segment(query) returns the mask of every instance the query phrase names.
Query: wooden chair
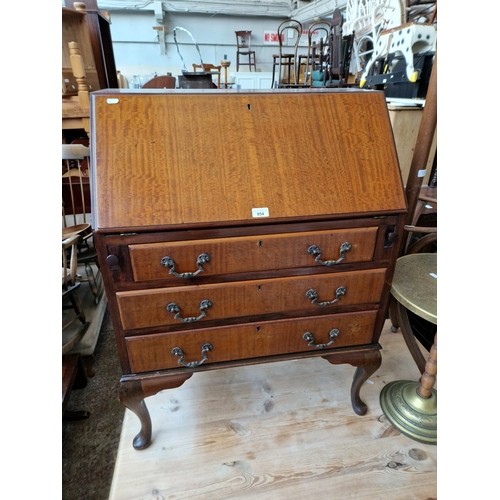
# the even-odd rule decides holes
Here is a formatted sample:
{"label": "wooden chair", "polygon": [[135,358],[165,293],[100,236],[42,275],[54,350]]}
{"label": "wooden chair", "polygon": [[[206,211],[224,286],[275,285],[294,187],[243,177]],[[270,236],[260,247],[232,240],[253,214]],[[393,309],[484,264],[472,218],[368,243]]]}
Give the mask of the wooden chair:
{"label": "wooden chair", "polygon": [[[330,31],[330,24],[326,21],[318,21],[311,24],[308,29],[307,36],[308,41],[307,54],[300,54],[298,57],[299,82],[302,82],[308,86],[312,84],[312,71],[322,71],[324,63],[326,68],[326,62],[324,62],[325,47],[325,43],[328,39]],[[321,33],[324,36],[318,36],[316,41],[313,42],[313,38]]]}
{"label": "wooden chair", "polygon": [[217,66],[208,63],[198,64],[192,63],[193,71],[195,72],[199,70],[206,72],[212,73],[217,76],[217,81],[216,88],[220,88],[220,80],[221,70],[222,66]]}
{"label": "wooden chair", "polygon": [[[239,66],[249,66],[250,72],[253,66],[255,72],[256,70],[256,52],[251,49],[251,35],[252,31],[239,30],[241,31],[235,31],[236,37],[237,46],[236,57],[236,71],[239,71]],[[241,62],[240,57],[248,57],[248,62]]]}
{"label": "wooden chair", "polygon": [[176,77],[169,75],[165,75],[163,76],[157,76],[153,78],[144,84],[141,88],[166,88],[171,89],[175,88],[176,84]]}
{"label": "wooden chair", "polygon": [[62,240],[62,298],[63,302],[62,306],[63,310],[73,310],[75,314],[64,322],[62,328],[63,332],[68,329],[78,321],[81,323],[81,327],[77,329],[67,339],[63,340],[62,351],[63,355],[69,352],[83,336],[89,327],[89,323],[86,320],[84,311],[77,294],[80,283],[77,279],[77,268],[78,264],[77,259],[79,234],[73,234]]}
{"label": "wooden chair", "polygon": [[[98,304],[104,292],[100,268],[96,251],[93,245],[93,233],[90,222],[91,207],[90,190],[90,175],[88,165],[90,150],[87,146],[80,144],[63,145],[62,144],[62,192],[63,196],[62,205],[63,210],[62,217],[63,221],[62,234],[63,240],[74,234],[79,235],[77,262],[85,266],[86,279],[78,275],[78,281],[88,282],[94,296],[96,305]],[[97,269],[97,273],[94,273],[93,264]]]}
{"label": "wooden chair", "polygon": [[[278,88],[299,86],[299,68],[297,51],[302,33],[302,24],[298,21],[290,19],[282,22],[277,29],[279,48],[279,53],[273,56],[273,78],[272,87],[278,87]],[[287,35],[290,30],[295,33],[295,42],[292,52],[285,52],[285,48],[283,44],[283,38],[287,39]],[[276,76],[276,68],[278,71],[278,76]]]}
{"label": "wooden chair", "polygon": [[319,69],[312,71],[312,86],[339,87],[345,87],[347,83],[354,40],[354,34],[343,36],[343,19],[339,9],[335,9],[332,18],[326,44],[326,51],[321,51]]}

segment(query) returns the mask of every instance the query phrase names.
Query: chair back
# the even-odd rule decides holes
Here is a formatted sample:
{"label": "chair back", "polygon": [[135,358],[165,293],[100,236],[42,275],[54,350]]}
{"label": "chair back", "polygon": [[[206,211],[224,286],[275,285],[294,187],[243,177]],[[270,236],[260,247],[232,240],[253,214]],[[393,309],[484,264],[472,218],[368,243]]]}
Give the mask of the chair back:
{"label": "chair back", "polygon": [[245,53],[251,51],[251,35],[252,31],[244,30],[236,31],[235,30],[237,45],[237,51]]}
{"label": "chair back", "polygon": [[89,164],[90,148],[82,144],[62,144],[62,185],[63,229],[83,225],[90,227],[91,210],[90,187],[90,173]]}

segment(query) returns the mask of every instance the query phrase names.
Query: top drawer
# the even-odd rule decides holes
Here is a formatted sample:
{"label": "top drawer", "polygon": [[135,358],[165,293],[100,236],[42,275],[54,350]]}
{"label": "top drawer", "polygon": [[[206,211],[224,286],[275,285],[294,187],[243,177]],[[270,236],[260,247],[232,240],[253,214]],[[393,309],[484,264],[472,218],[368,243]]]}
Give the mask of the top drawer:
{"label": "top drawer", "polygon": [[369,261],[373,258],[378,227],[365,228],[289,233],[187,241],[180,241],[129,245],[130,257],[135,281],[161,280],[169,279],[184,282],[194,275],[203,276],[295,268],[326,265],[330,266]]}

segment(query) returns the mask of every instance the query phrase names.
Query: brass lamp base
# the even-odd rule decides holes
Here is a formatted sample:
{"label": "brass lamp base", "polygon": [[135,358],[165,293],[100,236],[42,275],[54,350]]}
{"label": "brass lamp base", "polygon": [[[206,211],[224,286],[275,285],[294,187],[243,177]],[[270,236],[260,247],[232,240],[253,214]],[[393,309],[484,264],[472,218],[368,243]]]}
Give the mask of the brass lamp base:
{"label": "brass lamp base", "polygon": [[423,397],[418,393],[419,383],[410,381],[395,381],[385,385],[380,394],[380,404],[383,412],[391,424],[400,432],[410,438],[420,442],[433,445],[437,445],[437,393],[435,389],[431,389],[431,395],[427,398]]}

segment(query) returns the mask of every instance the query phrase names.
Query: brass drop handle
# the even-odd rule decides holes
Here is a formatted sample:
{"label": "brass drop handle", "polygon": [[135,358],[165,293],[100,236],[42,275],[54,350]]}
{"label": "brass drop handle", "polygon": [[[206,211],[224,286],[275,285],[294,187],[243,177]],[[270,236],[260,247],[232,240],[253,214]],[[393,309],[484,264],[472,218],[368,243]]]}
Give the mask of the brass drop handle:
{"label": "brass drop handle", "polygon": [[332,345],[335,341],[335,339],[339,334],[340,333],[338,329],[333,329],[329,332],[329,336],[330,340],[327,344],[314,344],[314,337],[312,333],[308,332],[304,333],[303,337],[302,338],[307,341],[308,341],[308,346],[320,349],[326,348]]}
{"label": "brass drop handle", "polygon": [[205,309],[206,309],[212,306],[212,302],[209,300],[202,300],[199,307],[200,309],[200,315],[197,317],[190,317],[184,318],[180,317],[180,309],[177,303],[172,302],[167,305],[166,308],[168,312],[175,313],[174,318],[182,322],[187,323],[191,323],[199,320],[206,316]]}
{"label": "brass drop handle", "polygon": [[168,268],[170,267],[169,273],[177,277],[182,278],[191,278],[196,276],[203,271],[203,264],[210,262],[210,257],[207,253],[203,253],[198,256],[196,263],[198,269],[194,272],[177,273],[175,270],[175,262],[170,256],[166,256],[162,258],[160,262],[163,267]]}
{"label": "brass drop handle", "polygon": [[174,347],[170,353],[175,356],[180,356],[178,363],[186,367],[191,368],[199,366],[205,362],[209,358],[206,354],[207,352],[212,350],[213,346],[209,343],[205,343],[202,347],[201,353],[202,357],[201,361],[185,363],[183,360],[184,356],[184,353],[180,347]]}
{"label": "brass drop handle", "polygon": [[326,302],[317,302],[318,298],[318,293],[313,289],[308,290],[306,293],[307,298],[311,299],[311,303],[320,306],[327,306],[335,303],[339,301],[341,296],[346,295],[346,287],[341,286],[336,289],[336,296],[333,300]]}
{"label": "brass drop handle", "polygon": [[337,260],[322,261],[321,258],[322,253],[318,246],[312,244],[308,249],[308,253],[313,256],[316,256],[315,261],[316,262],[322,265],[330,267],[338,264],[345,259],[345,253],[349,251],[353,247],[349,242],[345,242],[341,244],[339,249],[340,253],[340,258]]}

